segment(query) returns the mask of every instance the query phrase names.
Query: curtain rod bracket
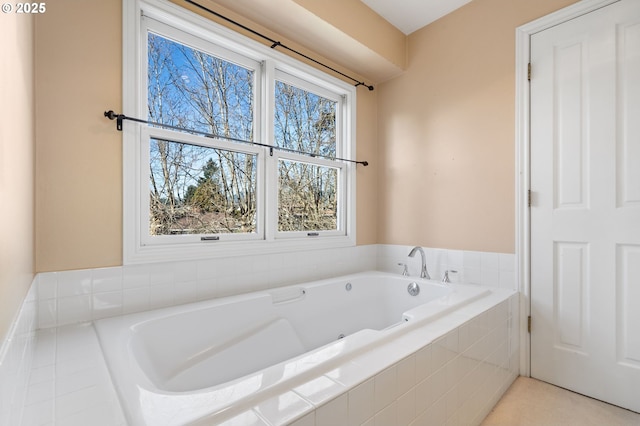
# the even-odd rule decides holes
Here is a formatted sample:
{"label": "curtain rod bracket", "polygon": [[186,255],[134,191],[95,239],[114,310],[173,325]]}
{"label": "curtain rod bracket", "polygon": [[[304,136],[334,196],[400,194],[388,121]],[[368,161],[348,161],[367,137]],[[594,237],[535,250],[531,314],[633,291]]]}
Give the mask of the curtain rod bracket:
{"label": "curtain rod bracket", "polygon": [[110,119],[111,120],[116,120],[116,127],[118,131],[122,131],[123,125],[122,127],[123,120],[127,118],[124,114],[116,114],[113,110],[109,110],[104,112],[104,116]]}

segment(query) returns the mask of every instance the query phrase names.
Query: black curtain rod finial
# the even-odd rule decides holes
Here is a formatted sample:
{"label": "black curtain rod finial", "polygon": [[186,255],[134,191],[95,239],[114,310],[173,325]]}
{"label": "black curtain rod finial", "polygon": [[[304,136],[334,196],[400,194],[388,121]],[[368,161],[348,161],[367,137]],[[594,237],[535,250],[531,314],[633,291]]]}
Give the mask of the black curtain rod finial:
{"label": "black curtain rod finial", "polygon": [[128,118],[123,114],[116,114],[113,110],[109,110],[104,112],[104,116],[110,119],[111,120],[116,120],[116,127],[118,131],[122,131],[122,126],[123,120]]}
{"label": "black curtain rod finial", "polygon": [[364,87],[368,88],[369,91],[373,91],[374,90],[374,86],[372,85],[368,85],[363,82],[357,82],[356,87],[360,86],[364,86]]}

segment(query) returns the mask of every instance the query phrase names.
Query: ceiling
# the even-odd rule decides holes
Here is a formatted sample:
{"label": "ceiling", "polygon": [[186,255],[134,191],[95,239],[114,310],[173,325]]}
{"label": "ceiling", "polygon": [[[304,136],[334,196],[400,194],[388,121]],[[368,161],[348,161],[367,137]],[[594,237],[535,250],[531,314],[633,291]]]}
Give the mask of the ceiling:
{"label": "ceiling", "polygon": [[360,0],[405,34],[407,35],[417,30],[447,14],[470,2],[472,0]]}

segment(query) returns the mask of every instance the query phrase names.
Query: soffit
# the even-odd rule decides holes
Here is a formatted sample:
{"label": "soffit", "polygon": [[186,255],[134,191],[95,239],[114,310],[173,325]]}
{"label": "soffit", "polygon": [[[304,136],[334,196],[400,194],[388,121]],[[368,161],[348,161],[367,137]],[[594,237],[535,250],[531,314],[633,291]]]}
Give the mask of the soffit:
{"label": "soffit", "polygon": [[[387,22],[357,0],[328,0],[332,9],[327,8],[327,2],[321,8],[306,0],[212,0],[198,0],[200,4],[217,12],[236,20],[260,32],[267,30],[266,35],[271,37],[276,34],[289,40],[276,39],[286,45],[297,50],[301,47],[302,52],[321,61],[313,53],[318,54],[330,61],[329,65],[347,73],[353,72],[364,79],[367,84],[380,83],[401,74],[406,66],[406,37]],[[215,21],[220,21],[213,16],[205,14],[183,1],[171,0],[177,4],[197,12]],[[345,19],[355,8],[362,7],[367,10],[353,18]],[[357,25],[348,25],[355,20],[359,21]],[[252,23],[258,24],[258,28],[251,27]]]}

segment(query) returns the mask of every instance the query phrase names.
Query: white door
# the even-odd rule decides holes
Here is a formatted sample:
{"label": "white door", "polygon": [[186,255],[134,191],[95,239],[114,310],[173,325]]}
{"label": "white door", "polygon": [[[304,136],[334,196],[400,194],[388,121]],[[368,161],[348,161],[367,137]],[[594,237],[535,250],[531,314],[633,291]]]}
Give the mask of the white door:
{"label": "white door", "polygon": [[532,196],[531,219],[531,375],[536,378],[640,413],[640,0],[623,0],[531,36],[531,186]]}

